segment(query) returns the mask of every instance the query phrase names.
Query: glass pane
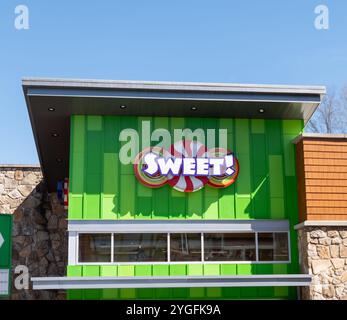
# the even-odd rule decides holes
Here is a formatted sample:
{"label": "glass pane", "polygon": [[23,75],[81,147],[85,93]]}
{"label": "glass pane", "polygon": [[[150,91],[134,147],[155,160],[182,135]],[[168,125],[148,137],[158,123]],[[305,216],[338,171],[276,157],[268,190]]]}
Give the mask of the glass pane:
{"label": "glass pane", "polygon": [[251,233],[207,233],[204,236],[204,261],[256,261],[255,238],[255,234]]}
{"label": "glass pane", "polygon": [[147,233],[141,234],[114,234],[114,262],[158,262],[167,261],[167,234],[151,234]]}
{"label": "glass pane", "polygon": [[288,233],[281,233],[258,233],[258,241],[259,257],[259,261],[289,261],[288,238]]}
{"label": "glass pane", "polygon": [[79,262],[111,262],[111,234],[79,234]]}
{"label": "glass pane", "polygon": [[201,252],[201,234],[197,233],[197,234],[186,233],[180,234],[176,233],[172,233],[170,236],[170,257],[171,261],[202,261]]}

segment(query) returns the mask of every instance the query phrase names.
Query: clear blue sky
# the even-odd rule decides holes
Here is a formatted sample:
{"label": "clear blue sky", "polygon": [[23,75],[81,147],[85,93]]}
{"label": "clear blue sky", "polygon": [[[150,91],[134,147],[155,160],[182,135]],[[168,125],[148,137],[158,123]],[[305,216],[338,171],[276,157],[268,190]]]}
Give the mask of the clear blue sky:
{"label": "clear blue sky", "polygon": [[[102,0],[96,1],[74,0],[20,0],[0,0],[0,163],[32,164],[39,163],[21,87],[21,78],[29,76],[38,77],[57,77],[136,80],[158,80],[287,84],[303,84],[339,86],[347,83],[347,1],[339,0],[330,1],[296,0],[281,1],[277,0],[256,1],[252,0],[226,1],[182,0],[169,1],[157,0]],[[330,11],[330,30],[318,30],[314,28],[314,8],[321,3],[327,5]],[[30,30],[16,30],[14,26],[14,7],[19,4],[28,5],[30,16]]]}

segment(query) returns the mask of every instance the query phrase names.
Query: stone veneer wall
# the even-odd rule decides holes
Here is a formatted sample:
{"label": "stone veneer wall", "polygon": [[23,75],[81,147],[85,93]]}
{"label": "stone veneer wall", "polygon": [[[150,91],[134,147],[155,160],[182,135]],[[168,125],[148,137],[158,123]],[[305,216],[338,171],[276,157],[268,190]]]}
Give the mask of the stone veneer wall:
{"label": "stone veneer wall", "polygon": [[305,287],[301,289],[302,299],[319,300],[347,300],[347,227],[330,227],[308,227],[298,230],[298,237],[301,271],[312,275],[312,284],[309,288]]}
{"label": "stone veneer wall", "polygon": [[34,291],[31,289],[17,291],[14,287],[14,270],[17,265],[24,265],[28,267],[30,277],[36,276],[62,276],[66,275],[67,256],[67,214],[57,199],[56,194],[48,194],[43,181],[40,167],[30,166],[0,166],[0,214],[13,214],[13,230],[12,238],[13,242],[12,255],[12,292],[11,299],[61,299],[65,298],[65,293],[57,291]]}

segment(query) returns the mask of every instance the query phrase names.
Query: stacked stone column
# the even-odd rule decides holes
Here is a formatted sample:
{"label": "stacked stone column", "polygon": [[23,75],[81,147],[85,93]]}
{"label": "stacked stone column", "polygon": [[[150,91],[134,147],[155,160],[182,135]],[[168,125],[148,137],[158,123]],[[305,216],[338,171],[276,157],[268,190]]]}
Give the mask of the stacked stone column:
{"label": "stacked stone column", "polygon": [[325,300],[347,300],[347,227],[343,226],[324,226],[320,227],[304,227],[298,231],[298,239],[301,269],[302,273],[312,274],[312,285],[308,288],[302,288],[302,299]]}

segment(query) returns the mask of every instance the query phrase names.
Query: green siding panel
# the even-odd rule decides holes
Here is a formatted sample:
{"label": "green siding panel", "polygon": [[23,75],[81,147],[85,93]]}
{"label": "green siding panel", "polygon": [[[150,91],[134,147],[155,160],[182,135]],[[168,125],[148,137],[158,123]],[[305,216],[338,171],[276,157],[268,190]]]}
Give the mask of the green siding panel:
{"label": "green siding panel", "polygon": [[120,193],[120,207],[119,218],[122,219],[129,219],[134,218],[135,210],[135,193],[136,179],[134,175],[121,175],[120,178],[120,184],[121,188]]}
{"label": "green siding panel", "polygon": [[82,266],[67,266],[67,275],[71,277],[76,277],[81,276],[83,275],[82,270]]}
{"label": "green siding panel", "polygon": [[90,277],[96,277],[100,276],[100,266],[88,265],[82,267],[82,272],[83,276]]}
{"label": "green siding panel", "polygon": [[282,156],[270,155],[269,158],[269,169],[270,189],[270,193],[271,197],[283,197],[284,193],[283,177]]}
{"label": "green siding panel", "polygon": [[283,135],[283,145],[284,157],[285,175],[288,176],[295,176],[295,146],[292,142],[297,135]]}
{"label": "green siding panel", "polygon": [[101,276],[105,276],[116,277],[118,274],[118,267],[116,266],[101,266],[100,273]]}
{"label": "green siding panel", "polygon": [[[190,194],[188,197],[187,215],[186,216],[187,219],[200,219],[202,218],[202,214],[203,208],[202,210],[203,198],[203,191],[201,190]],[[218,208],[216,212],[216,213],[218,217]]]}
{"label": "green siding panel", "polygon": [[235,217],[235,186],[233,185],[229,187],[224,189],[219,190],[218,204],[219,218],[220,219],[234,219]]}
{"label": "green siding panel", "polygon": [[218,264],[205,264],[204,267],[204,275],[209,276],[220,275],[220,265]]}
{"label": "green siding panel", "polygon": [[119,265],[118,268],[118,276],[134,276],[135,274],[135,266],[133,265]]}
{"label": "green siding panel", "polygon": [[101,131],[102,129],[102,116],[87,116],[87,127],[88,131]]}
{"label": "green siding panel", "polygon": [[303,122],[302,120],[283,120],[282,123],[283,127],[283,131],[284,135],[294,135],[298,136],[303,130],[304,127]]}
{"label": "green siding panel", "polygon": [[249,120],[245,119],[236,119],[235,122],[235,132],[236,150],[237,154],[249,154]]}
{"label": "green siding panel", "polygon": [[265,123],[264,119],[252,119],[251,122],[251,132],[255,134],[261,134],[265,133]]}
{"label": "green siding panel", "polygon": [[267,120],[265,125],[266,131],[267,142],[267,146],[269,154],[274,155],[281,155],[282,153],[282,128],[281,121],[275,120]]}

